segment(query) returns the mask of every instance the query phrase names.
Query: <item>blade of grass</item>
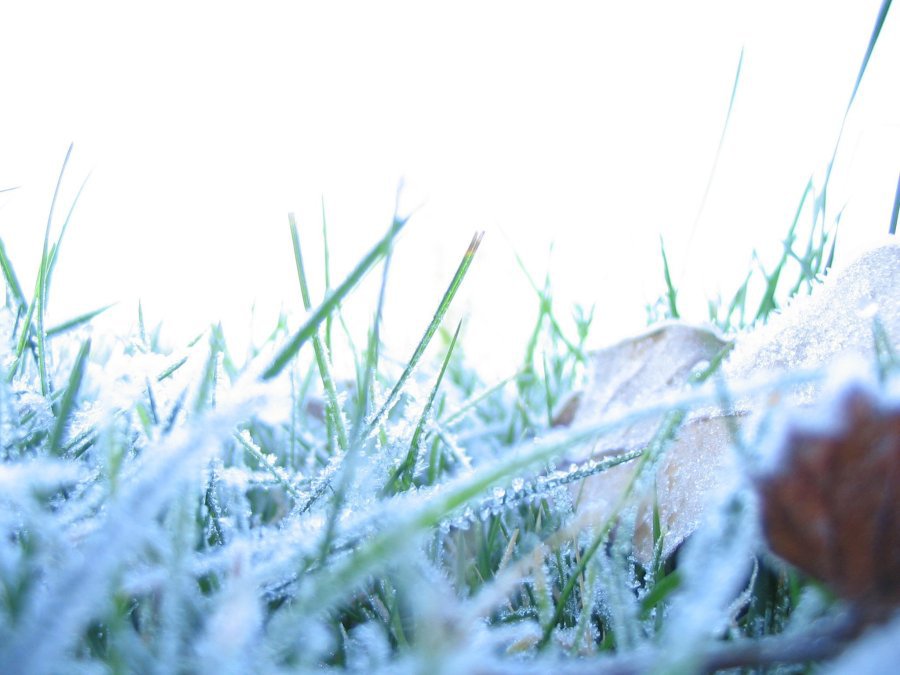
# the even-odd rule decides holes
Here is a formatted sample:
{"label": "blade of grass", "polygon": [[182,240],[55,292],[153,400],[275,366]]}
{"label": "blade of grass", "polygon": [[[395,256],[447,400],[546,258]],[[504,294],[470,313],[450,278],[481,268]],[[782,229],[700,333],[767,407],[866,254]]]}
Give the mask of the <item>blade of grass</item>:
{"label": "blade of grass", "polygon": [[895,195],[889,228],[889,235],[895,235],[897,230],[898,218],[900,215],[900,177],[898,177],[898,183]]}
{"label": "blade of grass", "polygon": [[[50,389],[47,373],[45,341],[44,316],[46,309],[46,303],[48,298],[51,260],[48,248],[50,231],[52,224],[54,212],[65,170],[74,145],[70,144],[63,162],[52,199],[43,241],[42,253],[38,276],[36,299],[37,308],[36,313],[36,329],[39,377],[42,395],[46,396]],[[25,333],[31,328],[27,325],[23,327]]]}
{"label": "blade of grass", "polygon": [[18,311],[25,312],[28,304],[11,262],[6,252],[4,243],[0,239],[0,268],[1,268],[8,287],[14,298],[18,307]]}
{"label": "blade of grass", "polygon": [[766,274],[766,288],[755,317],[754,322],[764,319],[778,307],[775,297],[781,273],[791,254],[797,226],[805,204],[808,198],[813,192],[813,179],[810,177],[802,195],[784,243],[781,259],[771,274]]}
{"label": "blade of grass", "polygon": [[410,376],[443,319],[472,262],[485,232],[478,232],[473,237],[447,289],[444,294],[432,319],[397,382],[376,415],[369,421],[368,430],[373,429],[381,419],[393,406],[402,388]]}
{"label": "blade of grass", "polygon": [[[323,244],[324,274],[325,292],[328,293],[331,289],[331,276],[330,253],[325,203],[324,194],[321,199],[322,229]],[[333,315],[329,314],[326,319],[325,324],[325,344],[330,354],[332,351],[332,339]]]}
{"label": "blade of grass", "polygon": [[161,382],[170,377],[188,361],[189,356],[184,356],[168,367],[157,376],[157,382]]}
{"label": "blade of grass", "polygon": [[220,345],[213,332],[210,337],[210,349],[208,358],[202,374],[200,380],[194,404],[194,413],[198,414],[208,407],[211,409],[215,409],[215,390],[217,382],[218,368],[220,361],[221,350]]}
{"label": "blade of grass", "polygon": [[718,166],[731,118],[740,80],[744,55],[744,49],[742,46],[734,79],[733,86],[725,119],[717,148],[710,171],[706,185],[692,227],[688,240],[688,246],[690,246],[696,232],[697,227],[703,214]]}
{"label": "blade of grass", "polygon": [[62,440],[69,423],[82,382],[87,361],[91,346],[91,340],[87,339],[82,345],[79,351],[69,378],[69,382],[60,404],[55,425],[49,441],[50,455],[59,456],[62,445]]}
{"label": "blade of grass", "polygon": [[514,381],[518,377],[518,373],[504,379],[482,392],[474,396],[459,407],[458,409],[451,413],[441,421],[441,426],[448,427],[458,420],[469,411],[491,395],[499,391],[508,384]]}
{"label": "blade of grass", "polygon": [[[366,362],[362,368],[362,380],[358,384],[358,403],[353,421],[351,441],[342,461],[328,514],[320,547],[320,561],[324,563],[330,550],[334,537],[339,516],[354,476],[358,452],[362,444],[365,415],[368,410],[369,401],[374,396],[370,389],[374,384],[377,367],[381,325],[387,282],[393,254],[393,239],[388,239],[386,243],[385,259],[375,316],[372,328],[369,333],[369,342],[366,354]],[[324,481],[321,487],[301,508],[305,512],[330,486],[328,481]],[[393,221],[397,224],[401,184],[398,188]]]}
{"label": "blade of grass", "polygon": [[[459,321],[441,368],[420,416],[412,437],[408,452],[402,463],[396,469],[383,490],[386,495],[393,494],[407,490],[412,484],[422,438],[436,395],[448,366],[463,322]],[[430,475],[430,483],[434,482]]]}
{"label": "blade of grass", "polygon": [[550,290],[550,274],[548,269],[543,289],[539,288],[524,263],[517,251],[513,248],[513,253],[519,267],[527,279],[532,288],[538,296],[540,304],[539,315],[536,325],[527,346],[525,360],[526,368],[530,368],[529,364],[533,364],[534,354],[544,318],[549,321],[552,331],[564,344],[570,353],[584,363],[586,357],[581,349],[569,340],[562,330],[552,308],[552,298]]}
{"label": "blade of grass", "polygon": [[86,185],[90,177],[89,173],[82,183],[71,204],[56,241],[49,251],[49,263],[47,275],[46,285],[48,292],[58,259],[59,250],[77,204]]}
{"label": "blade of grass", "polygon": [[273,455],[265,453],[260,447],[253,442],[252,438],[247,430],[233,433],[233,437],[244,449],[244,450],[254,458],[261,468],[266,470],[272,475],[276,482],[280,484],[295,503],[300,503],[304,496],[291,481],[287,473],[279,466],[274,462],[275,458]]}
{"label": "blade of grass", "polygon": [[848,118],[863,78],[867,69],[869,61],[876,45],[891,5],[891,0],[883,0],[878,12],[872,32],[846,108],[839,128],[832,155],[827,167],[821,193],[815,204],[814,221],[821,215],[824,221],[827,195],[832,171],[841,142]]}
{"label": "blade of grass", "polygon": [[387,233],[358,264],[338,287],[331,292],[276,356],[262,375],[263,380],[272,379],[280,373],[316,331],[325,318],[333,311],[371,268],[386,255],[392,242],[405,225],[408,219],[395,218]]}
{"label": "blade of grass", "polygon": [[678,319],[680,316],[677,307],[676,298],[677,300],[677,292],[673,285],[662,236],[660,234],[660,243],[664,269],[664,278],[666,283],[668,307],[671,318]]}
{"label": "blade of grass", "polygon": [[[329,425],[333,424],[339,447],[342,451],[346,451],[348,446],[347,434],[330,365],[330,358],[316,328],[311,337],[315,357],[330,413],[326,414]],[[294,214],[290,213],[288,217],[293,250],[304,308],[308,312],[311,308],[311,302],[300,245],[299,236]],[[329,430],[329,438],[333,434]]]}
{"label": "blade of grass", "polygon": [[86,313],[50,328],[46,333],[46,337],[49,338],[62,334],[79,327],[89,322],[96,317],[114,306],[117,303],[112,303],[98,309]]}

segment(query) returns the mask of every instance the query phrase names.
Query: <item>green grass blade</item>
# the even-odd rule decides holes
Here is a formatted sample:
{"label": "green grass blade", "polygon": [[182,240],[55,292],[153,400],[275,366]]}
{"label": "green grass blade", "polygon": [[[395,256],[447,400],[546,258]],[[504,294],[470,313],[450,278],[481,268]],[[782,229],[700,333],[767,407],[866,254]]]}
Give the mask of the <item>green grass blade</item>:
{"label": "green grass blade", "polygon": [[[348,445],[347,434],[330,365],[330,358],[316,328],[311,338],[315,357],[330,413],[325,415],[329,425],[333,425],[340,449],[346,451]],[[311,308],[311,303],[295,218],[292,212],[288,217],[295,261],[304,307],[308,312]]]}
{"label": "green grass blade", "polygon": [[46,285],[48,292],[58,259],[59,250],[75,209],[90,176],[89,174],[82,183],[71,204],[56,241],[54,245],[50,248]]}
{"label": "green grass blade", "polygon": [[216,406],[216,391],[219,379],[219,373],[220,365],[224,365],[224,361],[227,355],[226,345],[222,328],[220,324],[212,326],[209,339],[209,355],[201,377],[194,405],[194,412],[199,413],[208,408],[213,410]]}
{"label": "green grass blade", "polygon": [[269,472],[278,484],[280,484],[295,503],[300,503],[304,496],[291,481],[287,472],[277,464],[275,455],[265,453],[259,446],[254,443],[248,431],[244,431],[233,433],[233,437],[243,447],[246,452],[252,456],[259,466]]}
{"label": "green grass blade", "polygon": [[7,374],[7,381],[11,383],[19,368],[25,349],[28,344],[30,335],[30,329],[36,307],[37,295],[39,287],[39,279],[35,286],[35,296],[29,305],[26,315],[19,332],[16,348],[16,354],[13,362]]}
{"label": "green grass blade", "polygon": [[778,307],[775,297],[781,273],[791,254],[797,226],[805,204],[808,198],[813,192],[813,181],[810,177],[802,195],[784,243],[781,259],[772,273],[766,275],[766,288],[755,317],[754,322],[764,319]]}
{"label": "green grass blade", "polygon": [[324,320],[341,302],[371,268],[387,254],[391,244],[408,220],[395,218],[386,235],[377,243],[338,287],[328,295],[291,339],[276,356],[262,375],[263,380],[271,379],[278,375],[294,357],[306,341],[310,339]]}
{"label": "green grass blade", "polygon": [[412,483],[420,446],[427,421],[437,393],[448,366],[462,326],[462,320],[457,326],[441,368],[420,416],[412,437],[408,452],[402,463],[397,467],[384,489],[385,494],[394,494],[408,489]]}
{"label": "green grass blade", "polygon": [[188,357],[184,356],[178,360],[168,367],[157,376],[157,382],[161,382],[170,377],[188,361]]}
{"label": "green grass blade", "polygon": [[75,361],[66,390],[62,398],[53,431],[50,438],[49,445],[51,455],[58,456],[62,447],[62,440],[71,417],[83,379],[85,369],[91,346],[91,340],[89,339],[82,344]]}
{"label": "green grass blade", "polygon": [[504,379],[480,393],[474,396],[463,404],[456,410],[449,414],[445,418],[441,420],[441,426],[448,427],[460,419],[470,410],[474,408],[480,403],[502,389],[508,384],[515,381],[519,374],[515,374]]}
{"label": "green grass blade", "polygon": [[[71,155],[74,144],[70,144],[62,165],[52,199],[43,241],[42,253],[38,276],[36,299],[36,330],[39,376],[42,394],[46,396],[50,389],[47,373],[44,319],[49,288],[50,270],[51,259],[49,249],[49,237],[55,208],[66,167]],[[29,328],[26,324],[25,328],[26,332]]]}
{"label": "green grass blade", "polygon": [[867,69],[870,58],[876,45],[891,5],[891,0],[883,0],[878,12],[872,32],[846,108],[841,122],[831,158],[827,167],[822,192],[816,203],[816,216],[825,211],[825,202],[833,166],[839,149],[848,118],[863,78]]}
{"label": "green grass blade", "polygon": [[742,46],[734,79],[733,86],[725,119],[716,152],[710,170],[708,178],[688,240],[689,245],[693,238],[705,208],[717,170],[733,111],[740,80],[744,55],[744,49]]}
{"label": "green grass blade", "polygon": [[8,287],[16,302],[20,312],[25,312],[28,304],[11,262],[6,252],[4,243],[0,239],[0,268],[1,268]]}
{"label": "green grass blade", "polygon": [[402,388],[410,376],[438,328],[446,313],[473,260],[484,234],[483,231],[475,234],[438,306],[436,311],[423,336],[414,351],[403,372],[378,412],[369,423],[369,429],[373,428],[395,403]]}
{"label": "green grass blade", "polygon": [[677,292],[674,286],[671,278],[669,266],[662,236],[660,236],[660,243],[664,269],[664,275],[667,291],[668,310],[671,318],[678,319],[680,316],[677,307]]}
{"label": "green grass blade", "polygon": [[831,162],[833,164],[849,113],[851,109],[868,66],[868,64],[877,42],[891,5],[891,0],[883,0],[877,16],[873,30],[848,102],[841,125]]}
{"label": "green grass blade", "polygon": [[889,235],[895,235],[897,230],[898,218],[900,215],[900,177],[898,177],[898,183],[895,195],[889,228]]}
{"label": "green grass blade", "polygon": [[549,270],[546,276],[543,288],[539,288],[524,263],[517,251],[513,250],[514,256],[520,269],[539,298],[539,316],[532,334],[531,338],[527,344],[525,360],[526,370],[532,367],[535,352],[542,324],[546,317],[553,332],[564,344],[570,353],[584,363],[586,358],[582,349],[571,342],[562,330],[553,311]]}
{"label": "green grass blade", "polygon": [[[331,288],[331,265],[325,202],[324,195],[321,198],[322,229],[324,268],[324,281],[326,294]],[[326,319],[325,326],[325,344],[330,354],[332,349],[332,339],[333,315],[329,314]]]}
{"label": "green grass blade", "polygon": [[117,303],[112,303],[98,309],[86,313],[50,328],[46,333],[46,337],[49,338],[62,334],[88,323],[93,319],[104,312],[113,307]]}

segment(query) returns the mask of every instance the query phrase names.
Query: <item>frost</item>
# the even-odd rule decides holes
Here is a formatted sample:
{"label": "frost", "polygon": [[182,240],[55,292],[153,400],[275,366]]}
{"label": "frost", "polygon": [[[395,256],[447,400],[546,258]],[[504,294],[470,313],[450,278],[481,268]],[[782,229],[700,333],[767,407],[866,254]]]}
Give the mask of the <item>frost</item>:
{"label": "frost", "polygon": [[0,464],[0,500],[23,501],[35,491],[44,491],[62,486],[76,483],[86,477],[83,469],[70,463],[44,459],[12,464]]}
{"label": "frost", "polygon": [[823,669],[823,673],[827,675],[857,675],[861,673],[886,673],[895,668],[900,661],[900,615],[885,626],[873,628],[859,640],[845,651],[843,655]]}

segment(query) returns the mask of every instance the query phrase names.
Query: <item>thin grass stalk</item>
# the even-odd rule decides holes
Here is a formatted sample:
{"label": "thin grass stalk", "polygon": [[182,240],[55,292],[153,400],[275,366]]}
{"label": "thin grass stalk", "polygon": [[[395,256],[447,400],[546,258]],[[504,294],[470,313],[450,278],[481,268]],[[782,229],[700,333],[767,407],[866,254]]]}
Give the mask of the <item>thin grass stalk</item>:
{"label": "thin grass stalk", "polygon": [[396,384],[379,410],[370,421],[368,426],[369,430],[373,429],[383,416],[387,414],[396,402],[400,392],[416,366],[442,321],[472,262],[483,237],[484,232],[478,232],[473,237],[451,281],[440,302],[436,311],[423,336],[414,351]]}
{"label": "thin grass stalk", "polygon": [[12,294],[17,306],[19,312],[24,313],[27,309],[28,304],[11,262],[6,251],[4,243],[0,239],[0,265],[9,290]]}
{"label": "thin grass stalk", "polygon": [[112,303],[98,309],[88,312],[57,325],[51,328],[46,331],[46,337],[49,338],[57,336],[80,327],[87,324],[95,318],[114,306],[117,303]]}
{"label": "thin grass stalk", "polygon": [[[325,292],[328,293],[331,289],[331,268],[330,251],[324,194],[321,198],[322,233],[323,243],[324,273],[324,280]],[[334,316],[330,313],[325,320],[325,344],[329,353],[332,353],[332,332]]]}
{"label": "thin grass stalk", "polygon": [[[50,388],[47,374],[44,317],[49,290],[50,268],[49,237],[56,203],[67,164],[71,155],[74,144],[70,144],[62,165],[52,199],[43,241],[42,254],[39,268],[36,299],[37,344],[39,376],[42,395],[46,396],[49,392]],[[28,331],[27,325],[24,332]]]}
{"label": "thin grass stalk", "polygon": [[[378,360],[378,350],[380,343],[380,331],[386,290],[393,250],[392,241],[388,240],[377,306],[366,354],[366,363],[363,367],[363,377],[358,389],[358,403],[353,423],[351,440],[347,451],[343,457],[332,502],[332,507],[328,513],[320,548],[319,558],[322,563],[326,561],[336,530],[337,520],[354,477],[357,452],[368,434],[364,430],[369,401],[372,397],[370,390],[374,383]],[[306,511],[328,486],[325,483],[321,492],[312,496],[303,506]],[[393,222],[397,222],[396,209]]]}
{"label": "thin grass stalk", "polygon": [[412,484],[421,441],[436,395],[448,366],[462,326],[462,320],[457,326],[442,365],[418,421],[411,440],[408,452],[403,461],[395,470],[384,489],[384,494],[391,494],[407,490]]}
{"label": "thin grass stalk", "polygon": [[666,286],[666,294],[668,305],[668,309],[670,317],[676,319],[680,318],[677,306],[677,292],[673,285],[663,239],[660,235],[660,244],[663,263],[664,278]]}
{"label": "thin grass stalk", "polygon": [[49,453],[55,457],[61,455],[62,440],[68,427],[82,383],[87,361],[91,346],[91,340],[87,339],[82,345],[77,355],[69,380],[67,387],[60,403],[56,421],[49,442]]}
{"label": "thin grass stalk", "polygon": [[315,333],[319,326],[376,263],[386,256],[392,242],[405,225],[408,219],[396,218],[386,234],[357,265],[340,285],[328,295],[291,339],[279,352],[262,375],[262,380],[268,380],[277,376],[296,355],[300,349]]}
{"label": "thin grass stalk", "polygon": [[688,247],[692,241],[699,223],[704,212],[715,176],[717,171],[733,111],[740,80],[744,55],[744,49],[742,46],[736,70],[731,94],[725,119],[716,151],[703,194],[688,239]]}
{"label": "thin grass stalk", "polygon": [[[346,451],[348,446],[347,433],[330,365],[330,357],[319,335],[318,329],[310,336],[327,403],[326,418],[329,422],[329,426],[333,425],[337,437],[338,445],[341,451]],[[311,302],[295,218],[292,212],[288,217],[295,261],[304,309],[309,312],[311,308]]]}

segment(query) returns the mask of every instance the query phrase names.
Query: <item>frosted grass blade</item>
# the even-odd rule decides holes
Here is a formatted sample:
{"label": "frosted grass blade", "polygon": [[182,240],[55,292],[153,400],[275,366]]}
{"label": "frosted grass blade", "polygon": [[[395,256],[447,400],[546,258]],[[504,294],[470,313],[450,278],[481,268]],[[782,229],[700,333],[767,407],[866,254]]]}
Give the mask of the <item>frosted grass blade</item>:
{"label": "frosted grass blade", "polygon": [[1,268],[8,287],[16,302],[20,312],[26,312],[28,304],[11,262],[6,252],[5,246],[0,239],[0,268]]}
{"label": "frosted grass blade", "polygon": [[831,175],[843,135],[849,114],[868,66],[869,61],[876,45],[891,5],[891,0],[883,0],[878,12],[872,32],[846,108],[840,125],[831,158],[826,169],[824,184],[820,196],[815,205],[815,217],[825,213],[827,194]]}
{"label": "frosted grass blade", "polygon": [[91,320],[113,307],[117,303],[112,303],[98,309],[86,313],[50,328],[46,333],[46,337],[48,338],[63,334],[90,322]]}
{"label": "frosted grass blade", "polygon": [[[327,401],[326,420],[329,426],[333,426],[336,434],[339,448],[343,451],[347,450],[348,445],[347,434],[330,365],[330,358],[320,337],[317,328],[311,336],[315,357]],[[300,245],[299,236],[294,214],[290,213],[288,217],[295,261],[304,309],[308,312],[311,308],[311,302]]]}
{"label": "frosted grass blade", "polygon": [[379,261],[384,258],[392,242],[406,224],[407,219],[395,219],[386,235],[377,243],[338,287],[331,292],[277,355],[262,375],[263,380],[271,379],[278,375],[294,357],[306,341],[310,339],[327,316],[338,307],[343,299],[359,282],[366,273]]}
{"label": "frosted grass blade", "polygon": [[[37,306],[36,313],[36,332],[39,375],[42,395],[47,396],[50,388],[47,374],[46,359],[44,319],[49,288],[51,257],[48,249],[49,243],[49,237],[56,203],[67,164],[71,155],[74,144],[70,144],[63,162],[52,199],[43,241],[42,255],[39,269],[36,296],[35,301]],[[25,325],[24,332],[28,332],[29,326]]]}
{"label": "frosted grass blade", "polygon": [[[326,294],[331,290],[331,263],[325,203],[324,194],[321,199],[322,228],[324,269],[324,281]],[[333,315],[329,314],[326,319],[325,326],[325,344],[330,354],[332,349],[332,337]]]}
{"label": "frosted grass blade", "polygon": [[473,237],[436,311],[423,336],[414,351],[400,377],[385,401],[369,423],[370,430],[376,426],[381,419],[394,405],[400,392],[423,354],[444,317],[472,262],[483,237],[484,232],[478,232]]}
{"label": "frosted grass blade", "polygon": [[663,263],[664,278],[666,283],[668,307],[670,317],[676,319],[680,318],[676,302],[677,296],[677,292],[674,286],[671,278],[669,266],[662,236],[660,236],[660,244]]}
{"label": "frosted grass blade", "polygon": [[898,218],[900,215],[900,177],[898,177],[898,183],[895,195],[889,228],[889,235],[895,235],[897,230]]}
{"label": "frosted grass blade", "polygon": [[448,366],[462,326],[462,320],[457,326],[441,368],[420,416],[412,437],[407,454],[402,463],[397,467],[384,489],[385,495],[408,490],[412,483],[422,437],[437,393]]}
{"label": "frosted grass blade", "polygon": [[66,390],[60,403],[55,425],[49,441],[50,454],[56,456],[61,455],[62,440],[69,423],[82,382],[87,361],[91,346],[91,340],[89,339],[82,344],[75,361]]}
{"label": "frosted grass blade", "polygon": [[48,293],[49,289],[58,259],[59,250],[75,209],[83,191],[91,175],[88,175],[82,183],[71,204],[56,241],[50,250],[46,284]]}

